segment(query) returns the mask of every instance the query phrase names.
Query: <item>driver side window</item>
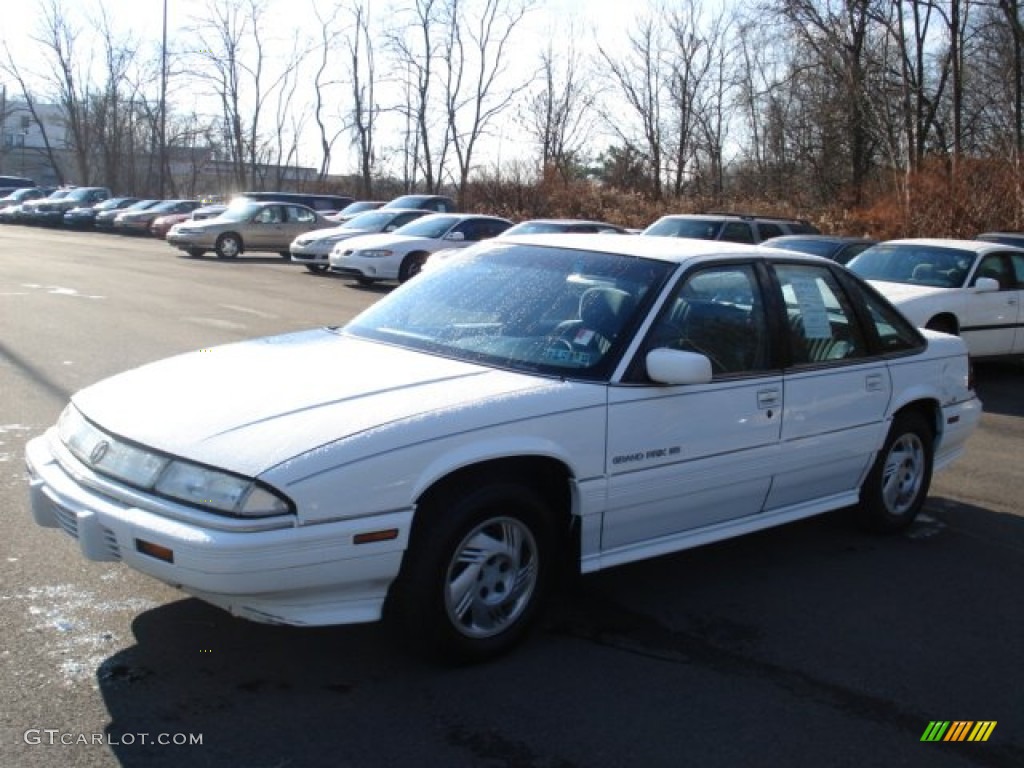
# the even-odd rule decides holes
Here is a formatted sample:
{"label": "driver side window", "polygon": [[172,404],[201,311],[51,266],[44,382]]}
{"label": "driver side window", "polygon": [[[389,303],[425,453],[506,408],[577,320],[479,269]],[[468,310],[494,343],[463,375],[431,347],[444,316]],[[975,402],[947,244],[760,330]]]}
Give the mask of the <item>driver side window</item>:
{"label": "driver side window", "polygon": [[692,351],[710,358],[714,377],[745,374],[765,370],[768,364],[767,331],[764,309],[755,273],[751,265],[723,265],[697,271],[686,277],[674,295],[666,304],[652,330],[645,349],[664,347]]}

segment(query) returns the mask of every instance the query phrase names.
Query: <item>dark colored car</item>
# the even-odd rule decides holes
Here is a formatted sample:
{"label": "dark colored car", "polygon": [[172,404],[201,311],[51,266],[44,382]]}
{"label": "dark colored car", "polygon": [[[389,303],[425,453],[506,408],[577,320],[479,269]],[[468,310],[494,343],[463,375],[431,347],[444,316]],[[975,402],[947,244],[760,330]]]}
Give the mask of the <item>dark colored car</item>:
{"label": "dark colored car", "polygon": [[617,225],[598,221],[567,219],[533,219],[519,223],[504,232],[503,236],[531,234],[574,233],[593,233],[628,234],[628,230]]}
{"label": "dark colored car", "polygon": [[16,221],[24,204],[30,201],[43,198],[51,194],[54,190],[50,188],[31,187],[18,189],[6,196],[0,199],[0,223],[12,223]]}
{"label": "dark colored car", "polygon": [[61,187],[51,191],[48,195],[23,202],[18,209],[14,212],[13,221],[20,223],[29,223],[35,218],[35,210],[39,205],[50,204],[68,197],[75,188],[71,187]]}
{"label": "dark colored car", "polygon": [[119,233],[124,234],[150,235],[150,226],[155,219],[162,216],[179,213],[189,213],[202,205],[198,200],[183,200],[163,200],[152,206],[141,210],[126,210],[116,215],[114,219],[114,230]]}
{"label": "dark colored car", "polygon": [[975,239],[978,240],[1003,244],[1020,248],[1024,248],[1024,232],[988,232],[977,235]]}
{"label": "dark colored car", "polygon": [[301,193],[266,191],[258,192],[247,192],[237,195],[233,200],[241,198],[261,202],[267,201],[298,204],[310,208],[321,215],[338,212],[355,201],[351,196],[314,193]]}
{"label": "dark colored car", "polygon": [[419,209],[442,213],[450,213],[458,210],[453,199],[443,196],[422,194],[412,194],[398,197],[386,203],[383,208]]}
{"label": "dark colored car", "polygon": [[756,244],[773,237],[794,234],[821,234],[814,226],[805,220],[747,214],[741,214],[713,212],[709,213],[668,215],[658,219],[641,233],[646,236],[676,237]]}
{"label": "dark colored car", "polygon": [[877,241],[869,238],[823,235],[791,235],[771,238],[762,242],[761,246],[790,250],[823,257],[844,265],[865,249],[877,243]]}
{"label": "dark colored car", "polygon": [[77,229],[89,229],[94,227],[97,217],[101,213],[109,211],[119,211],[139,201],[138,197],[114,197],[103,201],[95,205],[73,208],[65,213],[63,217],[64,226]]}
{"label": "dark colored car", "polygon": [[156,199],[141,199],[134,203],[130,204],[122,209],[105,210],[98,213],[95,218],[94,223],[95,229],[105,231],[112,231],[114,228],[114,221],[117,216],[124,212],[137,211],[142,211],[157,205],[163,201]]}
{"label": "dark colored car", "polygon": [[26,211],[25,219],[26,223],[49,226],[62,225],[65,213],[75,208],[86,206],[92,206],[111,197],[111,191],[105,187],[76,187],[70,189],[67,194],[58,199],[43,199],[33,204],[30,211]]}

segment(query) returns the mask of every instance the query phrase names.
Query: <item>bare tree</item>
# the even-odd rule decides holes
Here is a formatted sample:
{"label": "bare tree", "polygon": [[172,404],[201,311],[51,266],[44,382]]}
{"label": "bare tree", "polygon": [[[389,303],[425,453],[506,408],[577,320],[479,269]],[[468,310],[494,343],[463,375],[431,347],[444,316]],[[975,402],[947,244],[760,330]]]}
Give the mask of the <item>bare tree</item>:
{"label": "bare tree", "polygon": [[375,164],[377,118],[379,110],[375,97],[376,71],[373,42],[370,31],[369,8],[356,0],[350,10],[354,17],[353,31],[348,40],[352,100],[351,115],[351,129],[358,156],[362,195],[369,200],[373,195],[373,175]]}
{"label": "bare tree", "polygon": [[[641,147],[650,175],[650,193],[655,200],[662,198],[665,143],[666,139],[662,108],[668,101],[666,87],[665,41],[661,38],[664,28],[657,16],[649,15],[638,20],[635,27],[628,33],[629,48],[625,55],[598,46],[598,51],[615,89],[636,122],[622,120],[619,108],[604,106],[604,120],[629,150]],[[639,135],[633,129],[637,123]]]}
{"label": "bare tree", "polygon": [[[526,126],[540,150],[540,165],[542,170],[553,168],[567,181],[572,174],[573,166],[578,164],[589,132],[595,98],[583,71],[584,59],[571,42],[562,56],[556,53],[554,42],[550,40],[545,50],[541,54],[540,73],[541,87],[528,98],[525,109]],[[568,36],[570,41],[576,39],[571,30]]]}
{"label": "bare tree", "polygon": [[447,0],[445,17],[448,27],[443,49],[448,67],[444,90],[447,121],[446,135],[450,140],[455,153],[458,170],[457,198],[460,207],[465,207],[467,187],[478,143],[496,117],[506,110],[528,83],[524,81],[504,85],[513,36],[533,0],[481,0],[477,3],[464,4],[457,0]]}

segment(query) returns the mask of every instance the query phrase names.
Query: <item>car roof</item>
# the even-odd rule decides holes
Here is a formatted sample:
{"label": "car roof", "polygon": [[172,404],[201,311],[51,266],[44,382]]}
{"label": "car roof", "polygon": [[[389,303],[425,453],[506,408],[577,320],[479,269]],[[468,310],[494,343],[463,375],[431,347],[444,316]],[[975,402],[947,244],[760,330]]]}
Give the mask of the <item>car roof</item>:
{"label": "car roof", "polygon": [[985,254],[997,250],[1001,251],[1013,247],[1004,244],[987,241],[946,238],[904,238],[884,241],[878,245],[889,245],[893,244],[906,245],[914,245],[941,248],[956,249],[972,251],[978,254]]}
{"label": "car roof", "polygon": [[820,257],[794,252],[788,252],[747,244],[684,238],[667,238],[641,235],[627,238],[609,238],[606,234],[594,233],[559,233],[548,234],[500,235],[485,242],[492,243],[504,242],[527,244],[562,249],[573,249],[640,257],[681,264],[694,261],[741,257],[760,259],[773,258],[778,260],[799,261],[820,264],[825,263],[835,266],[835,262]]}

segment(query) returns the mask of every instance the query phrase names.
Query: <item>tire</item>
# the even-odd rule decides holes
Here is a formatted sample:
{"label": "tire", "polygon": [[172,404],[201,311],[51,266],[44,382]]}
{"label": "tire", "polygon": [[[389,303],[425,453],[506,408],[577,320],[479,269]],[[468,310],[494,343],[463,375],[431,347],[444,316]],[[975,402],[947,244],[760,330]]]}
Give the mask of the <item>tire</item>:
{"label": "tire", "polygon": [[305,266],[308,271],[314,274],[322,274],[326,272],[328,268],[327,265],[317,264],[306,264]]}
{"label": "tire", "polygon": [[886,440],[861,488],[860,497],[861,523],[870,531],[886,533],[904,530],[913,522],[925,502],[930,485],[933,465],[934,429],[920,413],[907,413],[896,417]]}
{"label": "tire", "polygon": [[279,255],[282,259],[290,261],[291,259],[291,255],[290,251],[281,251],[280,250]]}
{"label": "tire", "polygon": [[399,274],[399,282],[403,283],[419,274],[419,273],[430,255],[425,253],[414,253],[407,256],[400,267]]}
{"label": "tire", "polygon": [[190,249],[186,251],[186,252],[189,257],[193,258],[197,258],[201,257],[205,254],[205,250],[199,249]]}
{"label": "tire", "polygon": [[356,279],[357,283],[361,286],[366,287],[372,286],[376,282],[375,279],[362,276],[357,276]]}
{"label": "tire", "polygon": [[215,251],[218,257],[222,259],[230,259],[237,258],[242,252],[242,242],[240,237],[233,233],[226,233],[219,236],[215,245]]}
{"label": "tire", "polygon": [[398,580],[393,588],[395,620],[402,641],[427,658],[450,663],[480,662],[505,653],[525,638],[549,590],[553,574],[553,540],[548,505],[534,490],[519,483],[500,481],[450,492],[422,503]]}

